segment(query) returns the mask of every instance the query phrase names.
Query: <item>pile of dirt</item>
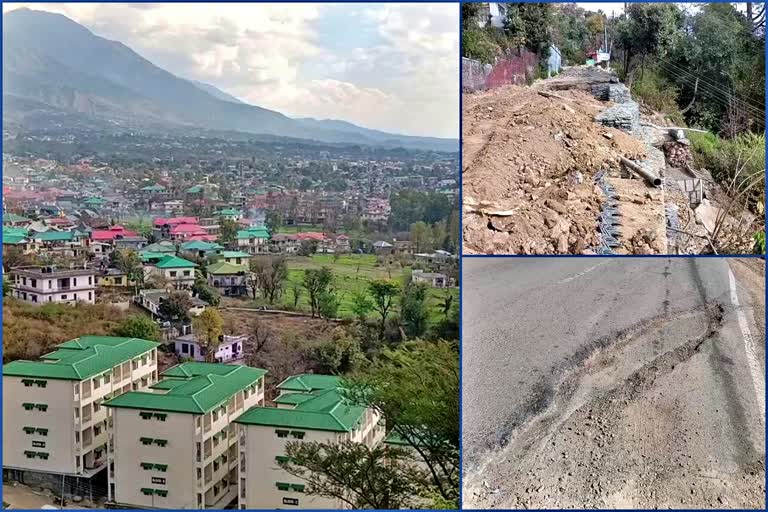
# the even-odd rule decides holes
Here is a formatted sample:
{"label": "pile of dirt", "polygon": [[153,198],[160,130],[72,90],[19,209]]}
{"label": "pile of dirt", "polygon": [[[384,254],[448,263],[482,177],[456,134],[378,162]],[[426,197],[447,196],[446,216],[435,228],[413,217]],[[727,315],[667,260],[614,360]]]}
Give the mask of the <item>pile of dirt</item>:
{"label": "pile of dirt", "polygon": [[610,104],[596,99],[588,91],[566,90],[552,94],[535,87],[506,87],[489,92],[464,96],[463,145],[464,253],[546,254],[551,253],[583,253],[598,245],[598,220],[603,193],[593,184],[593,175],[601,168],[618,172],[620,156],[639,160],[645,157],[645,147],[641,142],[619,130],[602,126],[594,122],[595,115]]}

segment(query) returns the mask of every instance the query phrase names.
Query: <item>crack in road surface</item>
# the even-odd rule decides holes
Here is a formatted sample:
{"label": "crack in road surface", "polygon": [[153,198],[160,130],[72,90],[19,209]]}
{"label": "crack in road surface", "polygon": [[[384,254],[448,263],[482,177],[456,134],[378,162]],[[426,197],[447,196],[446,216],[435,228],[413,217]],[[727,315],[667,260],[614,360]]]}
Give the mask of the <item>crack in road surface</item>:
{"label": "crack in road surface", "polygon": [[[760,409],[762,395],[752,396],[761,381],[753,379],[745,343],[753,338],[741,337],[741,315],[748,328],[748,313],[731,291],[714,293],[725,300],[709,298],[710,276],[695,269],[690,276],[703,301],[682,311],[672,308],[670,277],[675,274],[673,261],[667,260],[662,277],[664,302],[658,315],[641,322],[608,339],[600,339],[581,347],[572,357],[569,371],[559,371],[560,381],[538,389],[533,399],[517,410],[519,415],[499,447],[465,465],[464,508],[764,508],[765,474],[764,402]],[[464,421],[463,429],[473,428]],[[464,372],[474,371],[465,365]]]}

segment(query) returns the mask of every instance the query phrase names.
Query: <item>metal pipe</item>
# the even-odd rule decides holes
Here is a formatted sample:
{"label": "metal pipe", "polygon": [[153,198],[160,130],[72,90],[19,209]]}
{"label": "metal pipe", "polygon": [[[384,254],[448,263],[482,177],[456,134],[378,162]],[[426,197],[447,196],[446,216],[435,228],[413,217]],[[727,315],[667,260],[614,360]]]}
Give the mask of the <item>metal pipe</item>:
{"label": "metal pipe", "polygon": [[649,171],[643,168],[636,163],[624,157],[620,157],[621,162],[627,167],[642,177],[650,184],[654,187],[660,187],[662,182],[660,178]]}

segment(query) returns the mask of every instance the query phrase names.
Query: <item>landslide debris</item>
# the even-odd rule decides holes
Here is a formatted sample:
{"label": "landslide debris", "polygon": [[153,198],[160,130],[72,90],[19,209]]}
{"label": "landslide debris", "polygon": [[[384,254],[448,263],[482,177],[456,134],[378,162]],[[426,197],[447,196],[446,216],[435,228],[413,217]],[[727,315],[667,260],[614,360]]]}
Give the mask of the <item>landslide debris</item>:
{"label": "landslide debris", "polygon": [[[593,175],[602,168],[618,174],[620,156],[635,160],[646,158],[644,144],[618,129],[602,126],[594,121],[595,116],[611,103],[596,100],[588,90],[571,89],[547,92],[535,87],[508,86],[488,92],[464,95],[463,140],[464,253],[542,254],[563,253],[587,253],[599,244],[598,221],[603,194],[593,183]],[[498,211],[505,215],[493,215]]]}

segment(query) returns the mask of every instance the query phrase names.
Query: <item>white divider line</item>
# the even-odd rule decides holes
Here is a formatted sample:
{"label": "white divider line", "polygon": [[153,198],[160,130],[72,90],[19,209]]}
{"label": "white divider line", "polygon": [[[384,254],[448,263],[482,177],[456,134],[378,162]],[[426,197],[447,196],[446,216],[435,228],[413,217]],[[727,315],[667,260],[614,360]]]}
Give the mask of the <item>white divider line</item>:
{"label": "white divider line", "polygon": [[584,275],[605,264],[609,262],[608,260],[605,260],[593,266],[588,268],[583,271],[573,275],[565,278],[559,281],[559,284],[567,283],[576,279]]}
{"label": "white divider line", "polygon": [[737,294],[735,277],[730,267],[729,270],[730,299],[735,309],[739,326],[744,342],[748,364],[757,397],[761,423],[765,424],[765,382],[764,373],[759,362],[753,336],[750,331],[746,316],[741,308]]}

